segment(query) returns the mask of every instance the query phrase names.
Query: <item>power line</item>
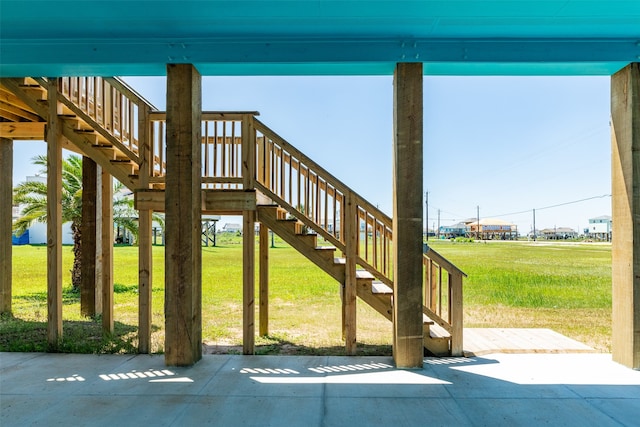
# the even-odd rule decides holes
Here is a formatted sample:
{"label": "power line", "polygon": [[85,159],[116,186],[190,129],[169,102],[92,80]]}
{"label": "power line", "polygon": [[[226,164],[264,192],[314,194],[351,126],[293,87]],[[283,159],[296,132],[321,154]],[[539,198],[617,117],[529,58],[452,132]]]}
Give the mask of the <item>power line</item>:
{"label": "power line", "polygon": [[[607,197],[611,197],[611,194],[604,194],[606,195],[594,196],[578,200],[547,206],[539,208],[532,208],[536,210],[541,210],[553,208],[572,204],[579,203],[590,200],[602,198]],[[489,217],[501,217],[529,213],[533,210],[528,208],[527,210],[497,215],[492,215]]]}

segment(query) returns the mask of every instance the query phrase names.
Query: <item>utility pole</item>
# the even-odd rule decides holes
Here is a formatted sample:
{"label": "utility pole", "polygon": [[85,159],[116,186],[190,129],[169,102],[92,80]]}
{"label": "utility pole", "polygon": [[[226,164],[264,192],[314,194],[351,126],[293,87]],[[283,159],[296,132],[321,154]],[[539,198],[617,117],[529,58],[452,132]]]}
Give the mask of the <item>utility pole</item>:
{"label": "utility pole", "polygon": [[426,237],[426,241],[430,240],[429,239],[428,222],[428,196],[429,192],[427,191],[425,194],[426,198],[425,199],[425,219]]}
{"label": "utility pole", "polygon": [[479,208],[479,204],[477,207],[477,235],[476,237],[478,241],[480,238],[480,225]]}
{"label": "utility pole", "polygon": [[536,226],[535,213],[535,209],[533,209],[533,237],[534,243],[536,240]]}
{"label": "utility pole", "polygon": [[438,241],[440,238],[440,209],[438,209],[438,219],[437,236]]}

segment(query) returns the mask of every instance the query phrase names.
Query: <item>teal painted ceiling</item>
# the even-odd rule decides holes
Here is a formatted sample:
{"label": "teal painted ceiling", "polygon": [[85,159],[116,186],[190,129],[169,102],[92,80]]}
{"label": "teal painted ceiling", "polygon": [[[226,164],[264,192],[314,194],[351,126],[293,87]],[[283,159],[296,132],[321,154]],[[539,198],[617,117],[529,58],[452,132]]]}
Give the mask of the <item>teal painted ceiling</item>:
{"label": "teal painted ceiling", "polygon": [[391,74],[397,62],[424,62],[425,73],[437,75],[610,75],[630,62],[640,61],[640,0],[422,0],[292,0],[286,1],[246,0],[115,0],[73,1],[0,0],[0,76],[117,75],[164,75],[166,63],[193,63],[203,75],[344,75]]}

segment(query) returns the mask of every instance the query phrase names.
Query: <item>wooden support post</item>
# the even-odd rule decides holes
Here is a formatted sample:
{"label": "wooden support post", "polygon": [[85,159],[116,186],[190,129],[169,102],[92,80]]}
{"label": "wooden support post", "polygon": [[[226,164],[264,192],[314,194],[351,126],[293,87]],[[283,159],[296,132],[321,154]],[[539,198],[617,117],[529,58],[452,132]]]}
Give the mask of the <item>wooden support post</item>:
{"label": "wooden support post", "polygon": [[255,217],[255,211],[243,211],[243,354],[248,355],[254,354],[255,350],[255,235],[254,231]]}
{"label": "wooden support post", "polygon": [[345,350],[347,355],[355,355],[357,350],[356,325],[356,306],[357,286],[356,269],[358,237],[358,225],[357,208],[355,199],[352,193],[348,193],[346,197],[345,216],[345,222],[344,227],[346,248],[345,255],[346,260],[345,279],[342,302],[343,312],[343,333],[345,341]]}
{"label": "wooden support post", "polygon": [[452,325],[451,340],[451,356],[463,356],[463,289],[462,285],[463,279],[463,275],[457,271],[449,275],[450,297],[449,296],[450,312],[450,324]]}
{"label": "wooden support post", "polygon": [[0,137],[0,313],[11,313],[12,309],[12,228],[13,162],[13,140]]}
{"label": "wooden support post", "polygon": [[97,207],[98,194],[97,181],[98,183],[97,172],[98,166],[93,160],[87,157],[83,157],[82,164],[82,215],[81,234],[82,238],[80,300],[81,302],[81,315],[89,317],[95,316],[96,312],[96,287],[97,279],[96,275],[97,225]]}
{"label": "wooden support post", "polygon": [[403,368],[421,368],[423,363],[422,280],[422,230],[423,207],[422,203],[423,187],[423,68],[422,63],[398,63],[394,75],[394,123],[393,182],[394,290],[393,323],[394,331],[393,355],[397,366]]}
{"label": "wooden support post", "polygon": [[102,324],[104,333],[113,333],[114,329],[114,309],[113,266],[113,246],[114,242],[113,229],[113,180],[111,175],[103,169],[101,179],[102,221],[101,231],[102,283]]}
{"label": "wooden support post", "polygon": [[[151,353],[152,309],[152,225],[152,210],[142,209],[138,211],[139,223],[138,245],[139,253],[139,303],[138,336],[138,349],[139,353],[147,354]],[[152,153],[149,135],[150,131],[149,111],[145,105],[139,105],[138,130],[138,138],[140,150],[139,183],[141,188],[148,189],[152,168]]]}
{"label": "wooden support post", "polygon": [[61,208],[62,196],[62,127],[58,115],[58,79],[51,77],[48,81],[48,90],[49,114],[47,126],[47,252],[47,298],[48,316],[47,330],[48,344],[51,349],[56,349],[62,337],[62,212]]}
{"label": "wooden support post", "polygon": [[265,226],[267,225],[260,223],[259,248],[259,332],[260,336],[267,336],[269,333],[269,229]]}
{"label": "wooden support post", "polygon": [[187,366],[196,363],[202,357],[201,290],[201,176],[201,76],[191,64],[168,64],[167,69],[167,127],[165,211],[166,215],[165,284],[165,364],[170,365]]}
{"label": "wooden support post", "polygon": [[255,132],[253,120],[253,115],[245,114],[242,120],[242,168],[243,188],[245,191],[254,189],[256,176],[256,149]]}
{"label": "wooden support post", "polygon": [[612,298],[613,305],[612,318],[612,356],[614,361],[634,369],[640,369],[640,63],[632,63],[612,76],[611,85],[612,141]]}
{"label": "wooden support post", "polygon": [[[103,240],[103,231],[104,224],[102,212],[103,212],[102,190],[103,170],[101,166],[97,164],[96,169],[96,217],[96,225],[95,266],[95,315],[101,315],[103,308],[102,298],[103,296],[103,280],[104,282],[103,272],[104,268],[103,263],[103,249],[104,245]],[[108,274],[112,274],[110,270]]]}
{"label": "wooden support post", "polygon": [[140,210],[138,214],[139,220],[138,246],[139,252],[139,316],[138,349],[139,353],[148,354],[151,350],[152,303],[152,211],[148,210]]}
{"label": "wooden support post", "polygon": [[139,169],[139,182],[140,188],[147,189],[152,171],[152,159],[153,155],[150,140],[150,128],[149,109],[144,105],[140,105],[138,115],[138,138],[140,162]]}
{"label": "wooden support post", "polygon": [[257,138],[256,143],[257,158],[256,173],[256,180],[261,183],[265,185],[267,173],[265,169],[266,159],[266,153],[265,149],[266,145],[266,140],[264,136]]}

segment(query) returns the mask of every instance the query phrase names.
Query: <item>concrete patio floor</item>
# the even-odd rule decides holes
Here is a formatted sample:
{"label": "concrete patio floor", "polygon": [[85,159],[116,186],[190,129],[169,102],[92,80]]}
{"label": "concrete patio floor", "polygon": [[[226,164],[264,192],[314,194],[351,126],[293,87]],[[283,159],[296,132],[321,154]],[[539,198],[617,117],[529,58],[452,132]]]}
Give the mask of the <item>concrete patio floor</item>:
{"label": "concrete patio floor", "polygon": [[159,426],[375,426],[495,426],[499,425],[640,426],[640,373],[614,363],[608,354],[494,354],[468,358],[425,358],[422,370],[397,370],[389,357],[273,356],[206,355],[196,366],[188,368],[165,367],[163,355],[97,355],[18,353],[0,353],[0,423],[2,427],[35,425],[98,426],[121,426],[151,424]]}

